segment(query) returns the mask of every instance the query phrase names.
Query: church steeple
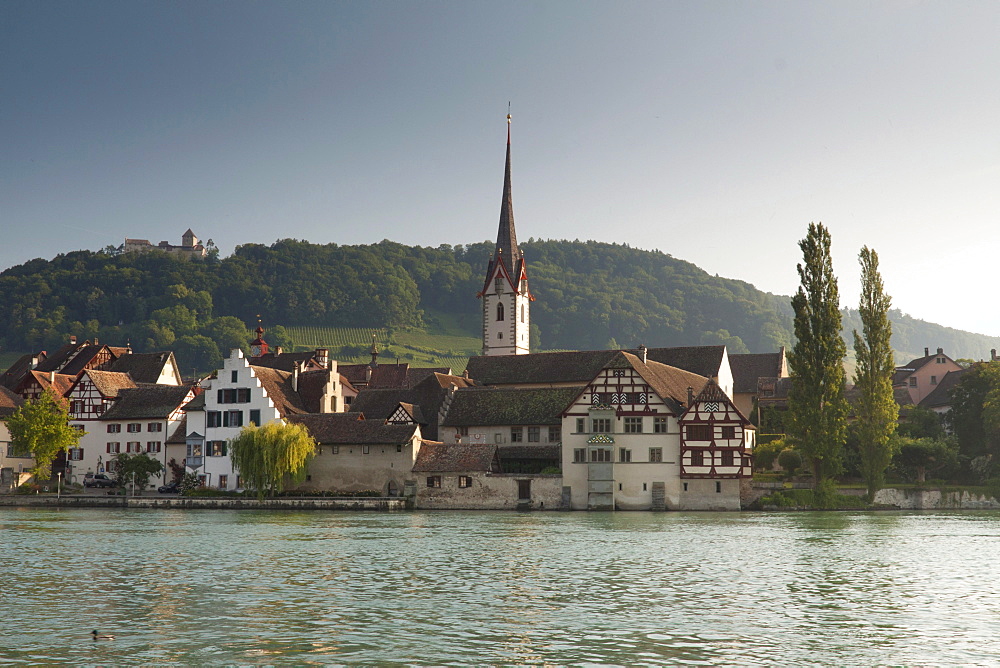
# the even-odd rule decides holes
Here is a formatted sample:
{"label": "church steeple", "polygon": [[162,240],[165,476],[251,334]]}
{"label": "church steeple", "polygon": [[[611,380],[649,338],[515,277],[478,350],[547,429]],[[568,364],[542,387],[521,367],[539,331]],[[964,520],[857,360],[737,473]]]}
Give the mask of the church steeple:
{"label": "church steeple", "polygon": [[507,140],[504,182],[496,247],[488,263],[483,289],[477,296],[483,299],[483,355],[525,354],[529,352],[528,319],[528,303],[534,299],[529,291],[527,274],[523,253],[518,246],[513,213],[511,178],[511,152],[510,129],[511,115],[507,114]]}

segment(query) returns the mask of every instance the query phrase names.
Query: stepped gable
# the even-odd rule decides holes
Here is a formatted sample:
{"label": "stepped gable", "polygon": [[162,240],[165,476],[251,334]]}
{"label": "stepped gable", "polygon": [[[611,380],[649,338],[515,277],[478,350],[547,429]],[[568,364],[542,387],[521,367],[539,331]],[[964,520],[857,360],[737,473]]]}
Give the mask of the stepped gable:
{"label": "stepped gable", "polygon": [[290,373],[266,367],[251,366],[251,368],[282,417],[309,412],[306,408],[300,396],[292,387],[292,374]]}
{"label": "stepped gable", "polygon": [[22,398],[10,390],[5,387],[0,386],[0,420],[5,419],[18,410],[24,402]]}
{"label": "stepped gable", "polygon": [[102,396],[106,398],[118,397],[120,390],[135,388],[138,386],[129,373],[110,371],[88,370],[87,375],[94,384],[95,387]]}
{"label": "stepped gable", "polygon": [[502,472],[497,446],[493,444],[457,444],[449,445],[438,443],[424,443],[421,447],[411,471],[415,473],[431,473],[470,472],[475,471],[497,473]]}
{"label": "stepped gable", "polygon": [[13,390],[17,388],[28,372],[32,370],[37,363],[42,363],[46,358],[46,353],[42,351],[37,354],[29,353],[23,355],[16,360],[4,373],[0,381],[0,386]]}
{"label": "stepped gable", "polygon": [[[952,405],[952,390],[961,380],[964,375],[969,369],[967,368],[959,371],[951,371],[945,374],[933,391],[927,396],[922,399],[919,404],[920,406],[933,409]],[[895,388],[906,396],[907,403],[911,403],[909,391],[905,387]]]}
{"label": "stepped gable", "polygon": [[132,388],[124,388],[119,391],[118,400],[101,416],[100,420],[153,419],[166,419],[181,406],[191,391],[191,387],[153,384]]}
{"label": "stepped gable", "polygon": [[734,393],[756,394],[759,378],[768,378],[781,377],[785,375],[782,364],[784,357],[783,351],[774,353],[740,354],[729,354],[729,360],[734,380]]}
{"label": "stepped gable", "polygon": [[110,371],[128,373],[136,383],[155,383],[159,380],[164,368],[171,365],[177,370],[176,360],[173,352],[163,351],[161,352],[123,354],[113,361],[109,367]]}
{"label": "stepped gable", "polygon": [[624,351],[618,352],[640,375],[659,397],[679,416],[688,406],[688,392],[690,388],[697,395],[705,388],[710,379],[695,373],[654,361],[643,362],[637,356]]}
{"label": "stepped gable", "polygon": [[467,388],[454,392],[447,414],[440,424],[450,427],[500,425],[560,425],[562,413],[571,402],[585,390],[584,386],[553,388]]}
{"label": "stepped gable", "polygon": [[398,445],[410,442],[419,428],[418,425],[387,424],[380,420],[366,420],[358,413],[328,413],[326,414],[301,414],[287,417],[289,423],[304,425],[312,437],[320,444],[345,445],[361,444],[374,445]]}

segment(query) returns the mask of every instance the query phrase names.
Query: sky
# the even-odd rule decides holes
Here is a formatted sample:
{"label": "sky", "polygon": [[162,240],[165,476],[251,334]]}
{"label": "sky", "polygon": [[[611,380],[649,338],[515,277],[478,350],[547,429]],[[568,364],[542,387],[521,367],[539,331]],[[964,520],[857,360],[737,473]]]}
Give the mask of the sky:
{"label": "sky", "polygon": [[388,239],[410,245],[455,245],[496,239],[510,102],[514,213],[519,238],[598,240],[660,251],[775,294],[790,295],[798,288],[799,243],[812,221],[829,227],[843,306],[857,307],[860,289],[858,254],[863,245],[875,249],[893,306],[919,319],[1000,337],[1000,309],[996,304],[1000,195],[1000,3],[891,1],[479,2],[93,1],[3,0],[0,17],[0,269],[78,249],[98,250],[134,237],[177,244],[188,227],[229,255],[237,245],[295,238],[317,243],[362,244]]}

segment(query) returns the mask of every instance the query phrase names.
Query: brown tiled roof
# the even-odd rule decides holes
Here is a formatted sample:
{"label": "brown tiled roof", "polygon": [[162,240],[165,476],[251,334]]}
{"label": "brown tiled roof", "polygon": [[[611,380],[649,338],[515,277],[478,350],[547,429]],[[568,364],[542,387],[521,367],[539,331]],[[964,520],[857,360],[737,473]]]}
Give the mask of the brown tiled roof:
{"label": "brown tiled roof", "polygon": [[758,385],[758,379],[762,377],[782,377],[782,360],[783,356],[781,352],[774,353],[734,354],[729,355],[729,360],[734,380],[734,393],[741,393],[756,394]]}
{"label": "brown tiled roof", "polygon": [[175,444],[186,444],[187,428],[187,415],[185,414],[179,422],[176,427],[166,440],[166,444],[170,445]]}
{"label": "brown tiled roof", "polygon": [[99,354],[107,349],[107,346],[96,344],[91,344],[83,346],[71,359],[69,359],[59,372],[61,373],[76,376],[93,364],[95,359]]}
{"label": "brown tiled roof", "polygon": [[401,402],[397,405],[404,410],[408,414],[412,421],[418,424],[426,424],[427,420],[423,416],[420,406],[415,404],[409,403]]}
{"label": "brown tiled roof", "polygon": [[759,403],[783,406],[787,403],[788,398],[792,385],[792,379],[787,377],[777,378],[768,378],[762,377],[758,379],[758,390],[757,395]]}
{"label": "brown tiled roof", "polygon": [[164,368],[170,366],[177,368],[173,352],[163,351],[164,352],[137,353],[123,354],[112,362],[109,368],[112,371],[129,373],[136,383],[156,383]]}
{"label": "brown tiled roof", "polygon": [[440,423],[444,426],[561,425],[561,413],[584,390],[583,386],[558,388],[484,388],[476,387],[457,390],[454,394],[446,416]]}
{"label": "brown tiled roof", "polygon": [[304,352],[283,352],[278,354],[270,352],[265,355],[250,358],[249,363],[253,366],[265,367],[289,372],[293,371],[296,364],[302,365],[312,359],[315,355],[315,351],[308,351]]}
{"label": "brown tiled roof", "polygon": [[363,388],[351,403],[350,412],[355,413],[363,413],[368,420],[386,420],[396,409],[400,403],[407,403],[414,404],[417,400],[417,393],[410,389],[373,389]]}
{"label": "brown tiled roof", "polygon": [[[952,402],[951,390],[958,384],[964,374],[969,369],[962,369],[958,371],[950,371],[943,376],[934,390],[919,402],[920,406],[931,408],[946,406],[950,406]],[[908,391],[904,388],[899,388],[906,392],[907,399],[910,396]]]}
{"label": "brown tiled roof", "polygon": [[300,373],[298,381],[298,391],[301,401],[307,412],[314,413],[320,412],[323,408],[324,391],[330,379],[331,371],[328,369],[319,370]]}
{"label": "brown tiled roof", "polygon": [[510,460],[553,460],[557,461],[561,460],[561,446],[557,444],[547,444],[543,445],[499,445],[498,450],[501,461]]}
{"label": "brown tiled roof", "polygon": [[36,354],[30,353],[23,355],[14,362],[4,373],[0,381],[0,386],[13,390],[17,388],[27,373],[31,370],[32,360],[37,358],[39,363],[45,360],[45,351]]}
{"label": "brown tiled roof", "polygon": [[205,400],[205,392],[200,393],[184,406],[184,412],[202,411],[205,410],[206,403]]}
{"label": "brown tiled roof", "polygon": [[184,386],[156,385],[144,385],[136,388],[120,390],[118,399],[110,409],[101,416],[100,420],[151,419],[166,419],[182,404],[192,388]]}
{"label": "brown tiled roof", "polygon": [[84,343],[70,344],[65,344],[52,353],[46,356],[44,360],[40,359],[36,370],[45,372],[54,371],[58,371],[64,366],[71,355],[89,343],[89,342]]}
{"label": "brown tiled roof", "polygon": [[[470,377],[480,383],[487,385],[514,385],[518,384],[567,383],[585,384],[594,378],[601,369],[622,351],[612,350],[578,351],[500,356],[477,356],[470,358],[467,368]],[[725,350],[725,345],[669,348],[651,348],[647,350],[647,360],[671,366],[706,377],[718,376]]]}
{"label": "brown tiled roof", "polygon": [[[106,398],[118,397],[119,390],[138,387],[129,373],[107,371],[91,370],[87,370],[83,373],[93,382],[95,387],[102,396]],[[74,385],[79,382],[78,379]]]}
{"label": "brown tiled roof", "polygon": [[359,413],[328,413],[326,414],[304,414],[289,416],[287,422],[301,424],[306,427],[312,437],[320,444],[341,445],[363,444],[374,445],[398,445],[410,442],[419,428],[418,425],[402,425],[386,424],[381,420],[371,420],[359,419]]}
{"label": "brown tiled roof", "polygon": [[406,376],[407,387],[413,387],[430,376],[436,374],[451,375],[452,371],[449,367],[430,368],[420,367],[411,367],[407,369]]}
{"label": "brown tiled roof", "polygon": [[29,379],[34,379],[42,389],[50,389],[59,397],[64,397],[71,388],[73,383],[77,379],[73,376],[55,373],[54,381],[50,381],[50,373],[36,370],[31,370],[25,377],[17,389],[22,389]]}
{"label": "brown tiled roof", "polygon": [[299,395],[292,387],[292,374],[290,373],[266,367],[250,366],[259,380],[282,417],[308,412]]}
{"label": "brown tiled roof", "polygon": [[634,355],[624,351],[619,353],[643,378],[651,388],[677,414],[688,405],[688,387],[697,395],[702,391],[709,379],[691,372],[654,361],[650,360],[644,363]]}
{"label": "brown tiled roof", "polygon": [[697,393],[693,400],[697,402],[715,401],[729,403],[732,409],[741,419],[744,426],[751,429],[757,429],[750,421],[729,398],[715,380],[709,379],[700,393]]}
{"label": "brown tiled roof", "polygon": [[8,417],[16,411],[23,403],[23,399],[12,391],[0,385],[0,419]]}
{"label": "brown tiled roof", "polygon": [[492,444],[456,444],[423,443],[411,470],[416,473],[475,472],[501,472],[501,468],[497,446]]}
{"label": "brown tiled roof", "polygon": [[372,376],[367,385],[372,388],[405,388],[409,387],[408,378],[408,372],[409,364],[391,364],[379,365],[372,370]]}

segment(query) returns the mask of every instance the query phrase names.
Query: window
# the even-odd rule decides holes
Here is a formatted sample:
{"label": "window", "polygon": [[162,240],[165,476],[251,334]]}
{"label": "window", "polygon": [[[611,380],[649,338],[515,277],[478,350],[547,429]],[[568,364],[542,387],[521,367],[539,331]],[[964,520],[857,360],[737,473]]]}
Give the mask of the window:
{"label": "window", "polygon": [[116,463],[114,460],[110,460],[105,463],[105,472],[109,473],[113,473],[116,469]]}
{"label": "window", "polygon": [[80,400],[72,400],[70,403],[70,407],[69,412],[76,414],[84,413],[85,409],[85,405],[84,401]]}
{"label": "window", "polygon": [[162,423],[154,422],[156,423],[147,423],[147,432],[162,432],[163,427]]}
{"label": "window", "polygon": [[512,443],[517,442],[523,442],[523,427],[511,427],[510,434],[510,439]]}
{"label": "window", "polygon": [[689,483],[685,482],[683,484],[683,491],[688,491],[688,484]]}
{"label": "window", "polygon": [[202,444],[198,443],[191,443],[187,445],[187,457],[202,457]]}
{"label": "window", "polygon": [[716,481],[715,485],[716,487],[716,493],[721,493],[721,483],[720,481]]}
{"label": "window", "polygon": [[249,412],[249,421],[257,426],[261,426],[261,413],[260,409],[251,409]]}
{"label": "window", "polygon": [[120,452],[120,442],[108,442],[106,445],[106,453],[111,454],[116,454]]}
{"label": "window", "polygon": [[592,429],[593,433],[611,433],[611,418],[594,418],[592,421],[593,428]]}
{"label": "window", "polygon": [[363,445],[362,448],[362,454],[370,454],[370,446],[368,445]]}
{"label": "window", "polygon": [[223,412],[223,427],[239,427],[243,426],[243,412],[239,410],[232,410]]}
{"label": "window", "polygon": [[231,382],[235,383],[238,382],[238,370],[233,370],[231,373]]}
{"label": "window", "polygon": [[692,466],[704,466],[704,451],[699,449],[691,450],[691,460]]}
{"label": "window", "polygon": [[721,454],[722,466],[727,467],[732,467],[734,464],[734,454],[732,450],[723,450]]}
{"label": "window", "polygon": [[335,445],[331,447],[331,454],[335,454],[333,455],[339,454],[339,446]]}
{"label": "window", "polygon": [[397,444],[396,448],[396,452],[398,453],[402,453],[403,449],[403,448],[402,444]]}
{"label": "window", "polygon": [[503,292],[503,287],[504,279],[499,276],[495,278],[495,291],[499,294]]}
{"label": "window", "polygon": [[575,448],[573,452],[574,454],[574,463],[584,463],[587,461],[585,448]]}
{"label": "window", "polygon": [[540,442],[540,427],[536,426],[530,426],[527,428],[528,442]]}
{"label": "window", "polygon": [[84,432],[84,426],[79,424],[75,424],[71,425],[71,427],[80,432]]}
{"label": "window", "polygon": [[206,417],[206,426],[210,428],[213,427],[220,427],[222,423],[221,415],[221,411],[208,411]]}
{"label": "window", "polygon": [[250,392],[249,388],[231,388],[229,389],[221,389],[217,390],[217,401],[219,404],[240,403],[250,403]]}
{"label": "window", "polygon": [[653,417],[653,427],[654,433],[667,433],[668,421],[666,417]]}
{"label": "window", "polygon": [[498,302],[496,310],[496,321],[504,321],[504,305]]}
{"label": "window", "polygon": [[660,463],[663,461],[662,456],[662,448],[658,447],[649,448],[649,462],[654,463]]}
{"label": "window", "polygon": [[576,433],[585,433],[586,429],[585,424],[585,418],[576,418]]}
{"label": "window", "polygon": [[228,475],[223,474],[218,476],[218,485],[220,489],[227,489],[228,485]]}
{"label": "window", "polygon": [[692,441],[712,441],[712,429],[711,425],[705,424],[694,424],[686,426],[687,440]]}
{"label": "window", "polygon": [[441,476],[429,476],[426,478],[427,488],[441,488]]}
{"label": "window", "polygon": [[207,447],[208,455],[212,457],[223,457],[227,455],[227,445],[226,441],[218,440],[207,442]]}
{"label": "window", "polygon": [[146,444],[146,453],[157,453],[161,452],[162,447],[162,443],[159,441],[148,441]]}
{"label": "window", "polygon": [[624,417],[624,433],[642,433],[642,417]]}
{"label": "window", "polygon": [[521,304],[520,315],[520,320],[522,323],[525,322],[525,305]]}
{"label": "window", "polygon": [[127,426],[127,433],[137,433],[141,432],[141,423],[129,423]]}
{"label": "window", "polygon": [[937,363],[945,363],[945,359],[943,357],[939,357],[935,359]]}
{"label": "window", "polygon": [[912,387],[917,387],[917,381],[916,377],[911,376],[909,379],[909,386]]}
{"label": "window", "polygon": [[736,426],[726,425],[721,427],[721,434],[723,439],[736,439]]}
{"label": "window", "polygon": [[553,443],[559,442],[561,439],[561,426],[548,426],[548,442]]}
{"label": "window", "polygon": [[79,461],[83,460],[84,456],[84,448],[71,448],[69,451],[69,459],[72,461]]}
{"label": "window", "polygon": [[459,476],[458,480],[458,484],[459,488],[470,488],[472,485],[472,480],[471,476]]}
{"label": "window", "polygon": [[631,450],[624,448],[620,448],[619,453],[619,462],[627,463],[631,462]]}
{"label": "window", "polygon": [[933,374],[930,378],[930,383],[931,385],[935,385],[937,384],[937,380],[935,375],[934,377]]}
{"label": "window", "polygon": [[107,424],[107,433],[121,433],[121,424]]}
{"label": "window", "polygon": [[591,451],[591,455],[590,462],[611,462],[611,448],[596,448]]}
{"label": "window", "polygon": [[137,441],[126,442],[126,453],[137,453],[141,452],[141,443]]}

